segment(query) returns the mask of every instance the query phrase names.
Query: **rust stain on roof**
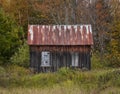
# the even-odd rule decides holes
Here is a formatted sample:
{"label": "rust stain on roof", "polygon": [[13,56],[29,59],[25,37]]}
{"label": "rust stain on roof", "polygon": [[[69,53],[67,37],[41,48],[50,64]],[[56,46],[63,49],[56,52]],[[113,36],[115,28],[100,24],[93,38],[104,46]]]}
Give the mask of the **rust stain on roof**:
{"label": "rust stain on roof", "polygon": [[31,45],[93,45],[93,43],[92,30],[91,25],[28,25],[28,44]]}

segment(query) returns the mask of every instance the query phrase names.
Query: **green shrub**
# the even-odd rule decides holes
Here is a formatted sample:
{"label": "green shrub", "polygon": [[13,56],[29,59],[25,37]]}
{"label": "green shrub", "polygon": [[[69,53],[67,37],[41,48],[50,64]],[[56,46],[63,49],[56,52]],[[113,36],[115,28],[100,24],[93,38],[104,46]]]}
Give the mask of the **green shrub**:
{"label": "green shrub", "polygon": [[24,67],[28,67],[29,65],[29,48],[27,44],[25,42],[18,50],[11,58],[10,60],[14,65],[18,65]]}
{"label": "green shrub", "polygon": [[66,76],[71,74],[71,76],[74,70],[72,70],[69,68],[64,67],[60,69],[57,71],[58,74],[62,76]]}
{"label": "green shrub", "polygon": [[0,77],[4,76],[6,74],[6,70],[2,67],[0,65]]}
{"label": "green shrub", "polygon": [[104,56],[103,60],[101,60],[100,55],[97,53],[95,53],[92,55],[91,62],[92,69],[104,69],[108,68],[108,64],[107,66],[108,61]]}
{"label": "green shrub", "polygon": [[29,69],[26,69],[26,68],[15,65],[10,65],[12,66],[7,66],[6,69],[7,73],[12,77],[18,77],[19,76],[20,77],[25,76],[30,74],[30,73]]}
{"label": "green shrub", "polygon": [[27,79],[29,79],[26,77],[28,77],[30,73],[29,70],[19,66],[15,65],[13,65],[9,66],[11,65],[7,66],[4,68],[5,71],[4,74],[5,75],[0,78],[0,84],[1,82],[0,86],[2,87],[6,87],[9,88],[10,87],[14,87],[23,86],[24,84],[24,80],[23,82],[24,78]]}

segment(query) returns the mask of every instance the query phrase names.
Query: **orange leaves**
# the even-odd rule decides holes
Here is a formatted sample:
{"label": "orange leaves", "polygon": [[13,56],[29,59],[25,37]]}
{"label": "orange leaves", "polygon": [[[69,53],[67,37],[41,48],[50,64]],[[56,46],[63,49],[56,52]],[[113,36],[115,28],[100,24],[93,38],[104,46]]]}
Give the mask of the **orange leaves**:
{"label": "orange leaves", "polygon": [[102,9],[102,5],[100,2],[98,4],[97,2],[96,9]]}

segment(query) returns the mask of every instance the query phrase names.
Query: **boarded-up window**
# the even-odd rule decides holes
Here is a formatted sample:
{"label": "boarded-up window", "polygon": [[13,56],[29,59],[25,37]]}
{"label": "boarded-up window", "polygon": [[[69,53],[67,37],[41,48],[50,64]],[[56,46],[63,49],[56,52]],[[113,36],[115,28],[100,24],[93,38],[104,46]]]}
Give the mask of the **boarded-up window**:
{"label": "boarded-up window", "polygon": [[42,52],[41,55],[42,56],[41,61],[41,66],[45,67],[49,67],[50,65],[50,52]]}

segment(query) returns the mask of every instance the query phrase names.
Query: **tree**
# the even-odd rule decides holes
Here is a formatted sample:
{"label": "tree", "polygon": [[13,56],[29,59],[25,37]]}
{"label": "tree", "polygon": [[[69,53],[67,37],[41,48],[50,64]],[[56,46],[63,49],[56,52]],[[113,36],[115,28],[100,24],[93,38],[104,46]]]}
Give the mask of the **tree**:
{"label": "tree", "polygon": [[84,24],[89,23],[88,18],[87,12],[89,11],[85,11],[88,9],[88,6],[90,2],[90,0],[38,0],[37,2],[36,0],[35,6],[34,6],[36,10],[42,11],[40,12],[44,15],[42,16],[49,17],[49,20],[52,22],[50,23],[49,22],[48,20],[48,24],[80,24]]}
{"label": "tree", "polygon": [[92,11],[92,14],[89,14],[90,16],[91,23],[93,27],[94,45],[95,51],[98,51],[100,54],[101,60],[103,60],[103,58],[107,50],[107,46],[109,39],[108,35],[107,34],[110,30],[110,25],[112,21],[112,19],[111,21],[112,17],[110,11],[110,6],[108,2],[107,1],[109,0],[93,0],[95,1],[91,3],[90,7],[90,11]]}
{"label": "tree", "polygon": [[50,13],[48,13],[46,8],[47,4],[43,3],[46,1],[44,0],[29,0],[28,3],[28,13],[29,15],[28,20],[28,24],[44,24],[45,25],[54,23],[53,22],[53,21],[50,15]]}
{"label": "tree", "polygon": [[[30,0],[0,0],[0,5],[2,9],[3,9],[5,13],[13,18],[14,18],[15,21],[17,25],[21,26],[23,29],[25,34],[27,35],[27,31],[28,21],[28,1]],[[24,37],[25,38],[27,37],[22,35],[21,37],[24,41]]]}
{"label": "tree", "polygon": [[120,14],[119,16],[120,12],[120,1],[118,0],[111,0],[110,5],[111,3],[111,15],[113,16],[113,20],[111,26],[111,31],[109,32],[108,33],[110,40],[108,46],[108,52],[107,57],[110,63],[108,64],[111,66],[116,67],[120,67]]}
{"label": "tree", "polygon": [[24,25],[28,20],[28,0],[17,0],[19,1],[13,0],[0,0],[0,2],[1,6],[6,13],[16,19],[14,20],[16,21],[18,25],[24,26]]}
{"label": "tree", "polygon": [[111,39],[109,43],[108,48],[109,54],[107,54],[108,60],[110,61],[109,65],[115,67],[120,67],[120,17],[118,21],[118,19],[113,22],[112,30],[109,34],[111,38]]}
{"label": "tree", "polygon": [[0,9],[0,61],[4,61],[2,62],[6,61],[10,60],[9,59],[14,53],[17,49],[21,42],[20,39],[19,34],[23,33],[22,32],[22,30],[21,32],[18,26],[17,26],[14,20],[7,15],[6,15],[2,9]]}

